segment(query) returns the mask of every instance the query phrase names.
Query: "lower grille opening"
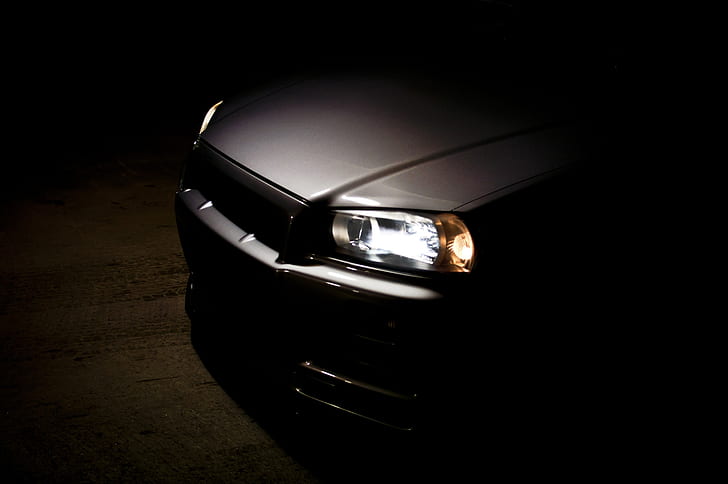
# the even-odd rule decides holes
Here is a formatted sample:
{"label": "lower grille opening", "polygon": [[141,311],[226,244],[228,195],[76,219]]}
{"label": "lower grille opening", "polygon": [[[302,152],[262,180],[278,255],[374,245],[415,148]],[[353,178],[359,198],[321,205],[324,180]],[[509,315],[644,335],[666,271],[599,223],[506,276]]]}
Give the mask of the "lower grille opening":
{"label": "lower grille opening", "polygon": [[298,395],[343,412],[400,430],[413,430],[415,425],[416,417],[417,398],[416,394],[403,393],[352,378],[346,375],[334,373],[310,361],[306,361],[299,364],[294,374],[293,388]]}

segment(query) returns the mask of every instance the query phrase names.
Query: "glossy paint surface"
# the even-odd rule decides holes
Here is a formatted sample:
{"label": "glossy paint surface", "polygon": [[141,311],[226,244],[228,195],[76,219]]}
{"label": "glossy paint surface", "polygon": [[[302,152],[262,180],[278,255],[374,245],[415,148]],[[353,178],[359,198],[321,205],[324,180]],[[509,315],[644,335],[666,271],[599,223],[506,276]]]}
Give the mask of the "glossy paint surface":
{"label": "glossy paint surface", "polygon": [[577,160],[582,156],[568,109],[554,99],[538,98],[528,91],[477,90],[402,79],[341,77],[332,79],[303,80],[265,93],[256,99],[249,96],[223,105],[203,135],[205,141],[249,170],[304,199],[337,207],[394,207],[444,211],[453,210],[505,188],[552,171]]}

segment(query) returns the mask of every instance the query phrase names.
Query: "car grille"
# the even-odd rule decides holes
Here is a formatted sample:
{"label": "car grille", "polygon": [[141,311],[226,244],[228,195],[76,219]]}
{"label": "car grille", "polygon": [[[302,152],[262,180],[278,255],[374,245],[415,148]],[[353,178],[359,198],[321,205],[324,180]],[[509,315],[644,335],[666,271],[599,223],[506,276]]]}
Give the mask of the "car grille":
{"label": "car grille", "polygon": [[255,234],[256,238],[280,253],[283,251],[291,220],[305,207],[304,203],[270,185],[249,173],[238,165],[206,145],[202,144],[191,153],[186,165],[181,189],[197,189],[224,215],[244,231]]}

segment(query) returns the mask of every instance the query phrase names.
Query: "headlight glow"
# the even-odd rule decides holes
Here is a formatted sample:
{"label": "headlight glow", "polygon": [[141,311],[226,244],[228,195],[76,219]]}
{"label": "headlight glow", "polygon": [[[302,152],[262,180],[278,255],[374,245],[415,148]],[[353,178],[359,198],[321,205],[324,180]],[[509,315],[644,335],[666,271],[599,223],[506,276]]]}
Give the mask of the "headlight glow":
{"label": "headlight glow", "polygon": [[405,212],[368,210],[370,211],[340,211],[335,214],[332,226],[332,233],[337,249],[341,252],[351,256],[398,267],[461,272],[470,270],[473,264],[474,250],[472,237],[462,220],[452,214],[418,215]]}
{"label": "headlight glow", "polygon": [[199,134],[201,134],[206,130],[209,123],[216,110],[223,102],[222,100],[212,106],[207,112],[204,118],[200,129]]}

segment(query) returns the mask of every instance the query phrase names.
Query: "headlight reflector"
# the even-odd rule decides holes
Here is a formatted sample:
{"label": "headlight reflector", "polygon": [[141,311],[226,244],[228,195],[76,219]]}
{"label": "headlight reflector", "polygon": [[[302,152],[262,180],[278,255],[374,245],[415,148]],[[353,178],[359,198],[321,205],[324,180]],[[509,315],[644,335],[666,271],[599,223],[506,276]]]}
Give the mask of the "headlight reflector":
{"label": "headlight reflector", "polygon": [[355,257],[400,267],[447,271],[469,271],[472,266],[474,254],[473,240],[464,223],[454,214],[420,215],[395,211],[340,211],[335,214],[332,226],[332,234],[338,251]]}

